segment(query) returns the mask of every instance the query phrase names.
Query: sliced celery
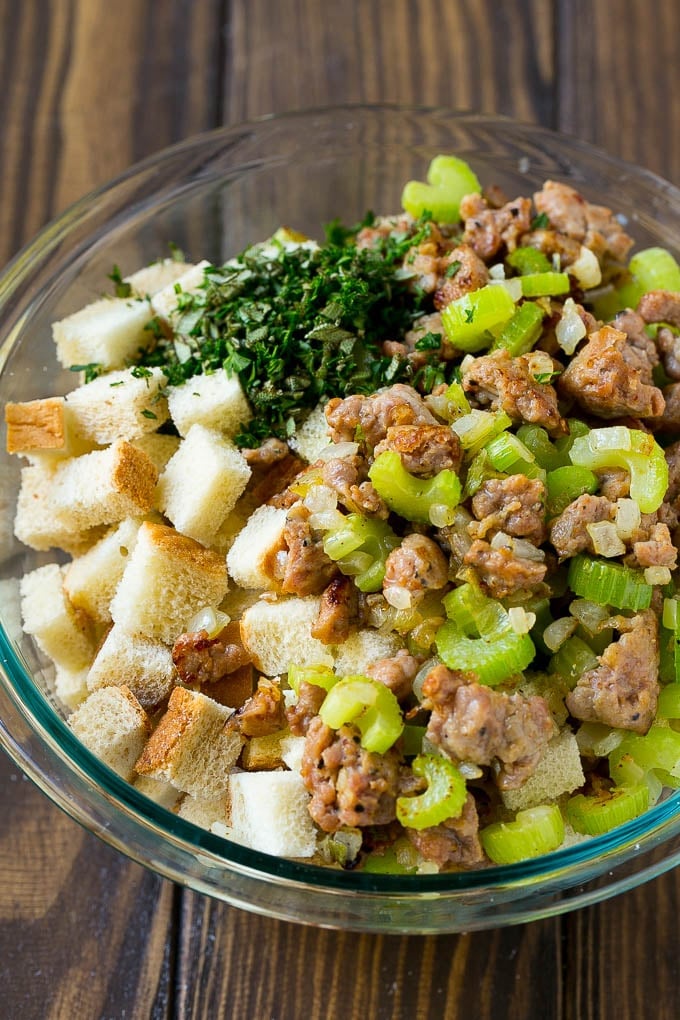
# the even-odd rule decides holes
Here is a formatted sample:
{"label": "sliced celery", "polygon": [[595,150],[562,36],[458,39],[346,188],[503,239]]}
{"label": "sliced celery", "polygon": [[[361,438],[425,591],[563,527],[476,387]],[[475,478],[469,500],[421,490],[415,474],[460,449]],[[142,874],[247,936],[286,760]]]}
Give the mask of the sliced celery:
{"label": "sliced celery", "polygon": [[554,296],[568,293],[570,289],[570,283],[568,273],[549,271],[528,274],[521,277],[522,291],[524,297]]}
{"label": "sliced celery", "polygon": [[361,732],[361,744],[367,751],[383,754],[392,746],[402,733],[404,725],[398,701],[392,691],[379,681],[363,676],[348,676],[333,686],[322,703],[319,714],[323,722],[333,729],[339,729],[343,724],[353,723]]}
{"label": "sliced celery", "polygon": [[548,472],[546,479],[547,497],[547,506],[549,517],[557,516],[572,502],[584,493],[594,494],[600,485],[597,477],[590,469],[576,465],[567,465]]}
{"label": "sliced celery", "polygon": [[496,822],[480,830],[480,840],[488,857],[496,864],[510,864],[551,852],[559,847],[564,839],[564,823],[558,805],[542,805],[518,812],[514,821],[506,822]]}
{"label": "sliced celery", "polygon": [[[494,686],[525,669],[533,660],[536,648],[528,634],[517,634],[510,626],[506,611],[498,602],[496,610],[492,613],[491,607],[486,607],[480,614],[477,623],[480,637],[469,636],[462,632],[457,623],[450,621],[443,624],[437,632],[436,639],[437,650],[444,663],[452,669],[475,672],[480,683]],[[490,619],[494,625],[487,626]]]}
{"label": "sliced celery", "polygon": [[442,603],[449,619],[455,622],[464,634],[475,636],[479,634],[478,621],[482,612],[489,603],[488,597],[470,583],[464,583],[451,591],[442,599]]}
{"label": "sliced celery", "polygon": [[427,727],[411,724],[405,724],[402,734],[402,749],[405,757],[412,757],[422,752],[422,745],[426,732]]}
{"label": "sliced celery", "polygon": [[520,275],[537,274],[542,274],[551,271],[551,264],[545,254],[533,247],[526,246],[517,248],[507,256],[505,260],[506,264],[517,271]]}
{"label": "sliced celery", "polygon": [[[369,519],[358,514],[351,514],[346,517],[342,526],[336,529],[331,529],[326,533],[323,543],[324,550],[331,559],[337,562],[342,572],[354,577],[354,582],[362,592],[375,592],[380,590],[384,577],[386,559],[390,552],[400,544],[400,539],[386,522],[375,519]],[[357,552],[367,553],[373,563],[358,572],[350,557]]]}
{"label": "sliced celery", "polygon": [[437,222],[453,223],[460,220],[459,204],[462,198],[469,194],[481,192],[481,186],[475,173],[465,161],[454,156],[438,155],[431,161],[427,173],[427,183],[413,180],[407,182],[402,193],[402,208],[416,219],[428,211]]}
{"label": "sliced celery", "polygon": [[635,308],[643,294],[658,289],[674,292],[680,292],[680,267],[671,253],[664,248],[654,247],[640,251],[631,257],[628,268],[632,278],[615,292],[615,301],[617,310],[627,307]]}
{"label": "sliced celery", "polygon": [[451,419],[457,418],[470,413],[471,408],[464,391],[461,383],[454,381],[449,386],[446,391],[445,396],[453,412]]}
{"label": "sliced celery", "polygon": [[467,414],[459,418],[452,423],[451,427],[458,436],[463,449],[470,458],[476,455],[485,445],[488,441],[509,427],[512,423],[510,417],[503,411],[492,412],[474,409]]}
{"label": "sliced celery", "polygon": [[401,857],[396,846],[389,846],[381,851],[374,851],[365,857],[361,866],[361,871],[370,874],[396,874],[400,875],[413,874],[417,871],[416,865],[408,866]]}
{"label": "sliced celery", "polygon": [[533,453],[513,433],[505,432],[486,443],[485,450],[493,467],[508,474],[522,474],[529,478],[538,478],[543,481],[546,476],[545,471],[537,464]]}
{"label": "sliced celery", "polygon": [[668,684],[660,690],[657,708],[657,716],[664,719],[675,720],[680,719],[680,683],[675,682]]}
{"label": "sliced celery", "polygon": [[645,736],[630,732],[626,734],[621,742],[609,757],[610,776],[619,784],[621,773],[625,774],[627,766],[627,759],[631,759],[642,771],[662,770],[675,780],[680,779],[680,733],[666,726],[653,725]]}
{"label": "sliced celery", "polygon": [[600,835],[644,812],[649,806],[650,793],[647,785],[641,783],[635,786],[621,786],[589,796],[579,794],[567,800],[566,809],[567,819],[576,832],[588,835]]}
{"label": "sliced celery", "polygon": [[470,464],[467,473],[463,493],[463,500],[470,498],[476,493],[484,482],[492,478],[502,478],[506,477],[506,473],[497,471],[492,465],[486,450],[482,449],[474,458]]}
{"label": "sliced celery", "polygon": [[642,573],[620,564],[593,558],[583,555],[578,555],[569,562],[568,585],[575,594],[602,605],[611,605],[619,609],[630,609],[635,611],[649,607],[653,592],[653,587],[645,582]]}
{"label": "sliced celery", "polygon": [[492,345],[492,350],[505,349],[514,357],[527,353],[532,350],[541,335],[544,311],[538,304],[527,300],[517,308],[509,322],[505,325]]}
{"label": "sliced celery", "polygon": [[300,685],[304,682],[316,685],[321,687],[327,691],[338,682],[339,678],[330,667],[322,664],[312,664],[305,666],[290,665],[288,675],[288,682],[290,687],[299,695]]}
{"label": "sliced celery", "polygon": [[501,286],[487,285],[477,290],[467,293],[453,300],[442,312],[442,324],[448,339],[456,348],[468,352],[476,352],[489,346],[494,338],[489,331],[502,326],[510,320],[515,311],[515,304],[506,290]]}
{"label": "sliced celery", "polygon": [[541,426],[530,424],[522,424],[517,430],[516,434],[518,439],[527,447],[534,456],[537,464],[548,471],[553,471],[559,468],[570,464],[568,452],[559,449],[550,439],[546,430]]}
{"label": "sliced celery", "polygon": [[551,674],[558,674],[573,687],[582,674],[598,665],[597,656],[586,642],[574,634],[566,640],[551,658],[548,669]]}
{"label": "sliced celery", "polygon": [[438,825],[446,819],[460,817],[467,795],[465,782],[459,770],[450,759],[440,755],[422,755],[418,756],[412,763],[412,769],[415,775],[423,777],[427,780],[427,788],[422,794],[412,797],[398,797],[396,803],[397,820],[405,827],[420,830]]}
{"label": "sliced celery", "polygon": [[453,509],[460,502],[462,487],[457,475],[450,469],[443,470],[430,479],[417,478],[409,473],[403,466],[400,455],[395,451],[389,450],[382,453],[377,457],[369,470],[369,478],[378,493],[392,510],[407,520],[426,524],[430,522],[430,511],[433,506],[443,506]]}
{"label": "sliced celery", "polygon": [[638,505],[642,513],[654,513],[662,503],[668,486],[668,467],[663,450],[651,434],[622,426],[612,426],[591,430],[587,435],[577,437],[571,446],[570,457],[573,464],[593,469],[615,467],[627,469],[630,473],[630,496]]}

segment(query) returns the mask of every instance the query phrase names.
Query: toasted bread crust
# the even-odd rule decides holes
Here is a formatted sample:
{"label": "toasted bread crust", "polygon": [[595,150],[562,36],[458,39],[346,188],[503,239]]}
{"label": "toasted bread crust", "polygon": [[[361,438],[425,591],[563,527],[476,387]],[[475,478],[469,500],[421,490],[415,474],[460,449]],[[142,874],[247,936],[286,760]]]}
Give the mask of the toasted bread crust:
{"label": "toasted bread crust", "polygon": [[137,504],[142,512],[146,512],[152,509],[153,503],[154,489],[158,478],[158,472],[150,458],[141,450],[127,441],[121,441],[116,448],[116,455],[112,472],[112,485],[121,494],[127,496]]}
{"label": "toasted bread crust", "polygon": [[168,708],[147,743],[135,766],[136,771],[141,774],[151,773],[168,767],[171,754],[191,726],[201,716],[201,707],[188,691],[180,687],[173,688],[168,704]]}
{"label": "toasted bread crust", "polygon": [[32,450],[59,450],[65,448],[67,440],[65,420],[65,403],[63,397],[51,397],[43,399],[19,403],[6,403],[5,408],[5,419],[7,426],[6,450],[11,454]]}

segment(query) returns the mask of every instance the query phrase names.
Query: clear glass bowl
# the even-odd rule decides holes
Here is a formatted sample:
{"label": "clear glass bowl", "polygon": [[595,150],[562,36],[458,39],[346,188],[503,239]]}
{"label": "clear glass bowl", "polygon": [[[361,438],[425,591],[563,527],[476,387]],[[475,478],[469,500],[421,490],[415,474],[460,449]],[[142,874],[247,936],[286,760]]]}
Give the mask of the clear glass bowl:
{"label": "clear glass bowl", "polygon": [[[660,244],[676,251],[680,232],[680,191],[652,174],[627,165],[577,141],[505,119],[412,108],[340,107],[270,118],[198,136],[150,158],[71,207],[16,258],[0,278],[0,394],[3,404],[71,390],[74,376],[57,366],[49,325],[102,293],[114,262],[127,273],[166,253],[172,241],[193,258],[223,259],[285,224],[319,237],[322,224],[339,215],[346,223],[358,220],[368,208],[380,213],[397,211],[403,181],[422,175],[431,157],[443,151],[469,158],[483,182],[500,184],[510,196],[529,193],[549,177],[581,188],[591,201],[609,205],[628,219],[639,245]],[[46,559],[19,546],[11,535],[20,464],[2,453],[0,463],[0,623],[0,740],[13,759],[53,801],[86,827],[135,860],[184,885],[265,915],[317,925],[368,931],[420,933],[470,931],[552,915],[611,896],[666,871],[680,859],[680,791],[638,818],[607,835],[525,863],[467,873],[404,877],[339,872],[275,858],[242,847],[196,827],[150,802],[93,757],[72,735],[51,693],[50,674],[32,641],[20,632],[16,578]]]}

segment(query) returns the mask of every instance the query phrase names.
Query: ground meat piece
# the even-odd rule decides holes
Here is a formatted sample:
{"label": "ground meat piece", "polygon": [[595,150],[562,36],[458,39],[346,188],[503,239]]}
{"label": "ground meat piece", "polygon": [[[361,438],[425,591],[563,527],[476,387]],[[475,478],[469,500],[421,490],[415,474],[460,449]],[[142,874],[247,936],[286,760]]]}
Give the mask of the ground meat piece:
{"label": "ground meat piece", "polygon": [[260,677],[255,691],[242,707],[231,716],[226,725],[231,729],[237,728],[244,737],[259,737],[269,735],[283,728],[285,724],[285,707],[278,681],[264,677]]}
{"label": "ground meat piece", "polygon": [[440,311],[423,315],[414,321],[412,328],[404,334],[404,343],[406,347],[406,353],[412,357],[417,354],[423,362],[431,352],[426,351],[422,352],[416,350],[416,343],[429,333],[441,336],[441,346],[437,353],[440,360],[450,360],[458,355],[458,350],[448,342],[445,334]]}
{"label": "ground meat piece", "polygon": [[658,626],[655,612],[650,609],[627,620],[619,618],[618,629],[627,628],[617,641],[610,644],[599,658],[598,666],[582,674],[575,689],[566,697],[566,705],[575,718],[585,721],[593,721],[643,734],[647,732],[655,716],[659,691],[658,673],[659,661]]}
{"label": "ground meat piece", "polygon": [[506,350],[500,350],[488,355],[475,358],[463,374],[463,386],[466,392],[471,393],[480,404],[490,404],[493,410],[503,409],[515,422],[527,422],[542,425],[552,435],[567,433],[567,426],[558,409],[556,391],[549,383],[538,383],[533,374],[531,356],[523,355],[513,359]]}
{"label": "ground meat piece", "polygon": [[327,403],[325,412],[333,442],[355,441],[358,427],[363,440],[371,450],[386,437],[388,428],[397,425],[413,424],[432,425],[437,423],[416,390],[405,384],[399,383],[369,396],[352,395],[344,399],[334,398]]}
{"label": "ground meat piece", "polygon": [[618,262],[623,262],[634,243],[633,239],[625,231],[617,216],[607,207],[587,203],[586,217],[587,221],[587,230],[584,244],[596,254],[600,260],[607,255]]}
{"label": "ground meat piece", "polygon": [[388,555],[386,562],[383,590],[387,592],[391,588],[407,589],[413,597],[420,598],[429,590],[439,590],[448,583],[448,563],[442,551],[434,541],[426,536],[416,533],[412,533],[404,538],[399,546]]}
{"label": "ground meat piece", "polygon": [[672,504],[677,500],[680,495],[680,439],[666,448],[665,455],[669,470],[669,480],[668,489],[666,495],[666,500]]}
{"label": "ground meat piece", "polygon": [[618,313],[612,323],[613,327],[626,334],[628,341],[622,352],[626,363],[633,369],[639,371],[641,381],[649,385],[653,385],[653,370],[659,363],[659,357],[654,340],[647,335],[644,321],[637,313],[629,310]]}
{"label": "ground meat piece", "polygon": [[381,755],[364,749],[361,745],[359,731],[351,725],[342,726],[336,733],[317,716],[309,724],[303,755],[301,773],[305,786],[312,795],[309,810],[314,821],[324,832],[333,832],[343,826],[386,825],[396,818],[396,799],[399,793],[400,769],[400,753],[394,747]]}
{"label": "ground meat piece", "polygon": [[467,682],[464,674],[448,671],[448,676],[439,670],[432,670],[424,680],[422,705],[431,712],[426,737],[456,761],[469,761],[481,766],[493,765],[497,771],[496,782],[501,789],[511,789],[521,785],[533,771],[546,745],[555,733],[555,725],[547,701],[538,695],[528,697],[520,693],[508,694],[495,691],[489,687],[475,682]]}
{"label": "ground meat piece", "polygon": [[435,863],[441,868],[448,866],[470,867],[480,864],[484,859],[484,853],[479,838],[479,820],[474,796],[469,792],[461,814],[458,818],[450,818],[437,826],[418,830],[406,828],[406,835],[424,859]]}
{"label": "ground meat piece", "polygon": [[651,527],[648,536],[643,539],[634,541],[632,547],[632,555],[626,558],[626,563],[634,567],[639,567],[643,569],[650,566],[666,566],[674,570],[677,563],[678,550],[673,544],[668,526],[664,523],[657,522]]}
{"label": "ground meat piece", "polygon": [[240,628],[238,623],[230,623],[211,639],[206,630],[185,633],[179,636],[173,645],[172,659],[183,684],[200,684],[216,682],[250,662],[250,657],[243,647],[240,637]]}
{"label": "ground meat piece", "polygon": [[488,260],[495,256],[504,245],[507,251],[512,251],[517,246],[519,238],[530,229],[531,215],[531,202],[528,198],[520,197],[509,202],[499,209],[491,208],[483,197],[477,194],[464,197],[460,204],[460,213],[464,223],[463,241],[472,248],[481,259]]}
{"label": "ground meat piece", "polygon": [[321,470],[323,483],[337,492],[340,502],[351,512],[379,518],[385,520],[389,515],[389,509],[368,479],[368,466],[364,458],[358,455],[348,457],[331,459],[323,463]]}
{"label": "ground meat piece", "polygon": [[404,467],[408,472],[418,477],[430,478],[447,468],[457,473],[462,461],[462,451],[458,436],[450,427],[441,425],[401,425],[388,428],[386,437],[376,447],[373,454],[377,457],[380,453],[390,450],[398,452]]}
{"label": "ground meat piece", "polygon": [[296,736],[305,736],[311,722],[318,714],[326,694],[325,689],[318,685],[302,681],[299,686],[297,702],[285,709],[285,717],[291,733]]}
{"label": "ground meat piece", "polygon": [[270,467],[275,463],[285,458],[290,452],[287,444],[281,440],[272,437],[264,441],[260,447],[252,449],[244,447],[241,451],[247,462],[250,466],[257,469]]}
{"label": "ground meat piece", "polygon": [[568,267],[579,257],[581,249],[581,243],[555,230],[542,228],[538,228],[524,235],[521,240],[521,246],[532,247],[540,251],[550,259],[556,254],[559,258],[559,263],[562,268]]}
{"label": "ground meat piece", "polygon": [[462,244],[455,248],[440,260],[436,288],[433,299],[435,308],[441,311],[452,301],[468,293],[479,289],[488,283],[488,271],[486,266],[470,245]]}
{"label": "ground meat piece", "polygon": [[[640,370],[630,363],[630,348],[626,334],[610,326],[604,326],[589,337],[588,342],[573,358],[558,380],[558,388],[561,395],[573,400],[579,405],[598,417],[610,419],[626,415],[636,415],[642,417],[657,417],[662,415],[664,408],[664,397],[658,388],[643,382]],[[629,351],[628,359],[625,354],[627,347]]]}
{"label": "ground meat piece", "polygon": [[663,322],[680,329],[680,293],[663,290],[653,290],[643,295],[638,304],[637,312],[646,323],[656,323]]}
{"label": "ground meat piece", "polygon": [[358,590],[349,577],[341,576],[333,579],[322,593],[318,615],[311,632],[313,637],[328,645],[338,645],[345,641],[358,623]]}
{"label": "ground meat piece", "polygon": [[634,241],[624,232],[620,223],[607,207],[589,204],[575,189],[559,182],[547,181],[540,192],[534,193],[534,202],[538,213],[547,215],[551,226],[557,231],[575,240],[583,243],[600,258],[608,253],[618,260],[623,260]]}
{"label": "ground meat piece", "polygon": [[618,468],[607,468],[595,472],[599,481],[599,494],[614,503],[618,498],[628,498],[630,491],[630,474],[627,470]]}
{"label": "ground meat piece", "polygon": [[666,374],[669,378],[675,381],[680,381],[680,337],[667,327],[663,327],[658,330],[656,338],[656,342]]}
{"label": "ground meat piece", "polygon": [[377,680],[391,690],[399,701],[403,701],[411,695],[413,687],[413,682],[422,664],[422,658],[412,655],[405,649],[400,649],[394,656],[378,660],[367,668],[367,675]]}
{"label": "ground meat piece", "polygon": [[489,479],[484,481],[472,500],[472,510],[481,523],[480,533],[474,532],[480,538],[490,530],[503,531],[513,536],[525,538],[539,547],[546,538],[545,513],[545,484],[539,479],[531,479],[519,474],[500,479]]}
{"label": "ground meat piece", "polygon": [[314,536],[308,522],[309,513],[303,506],[291,508],[284,529],[283,536],[288,550],[282,581],[282,592],[301,596],[321,594],[324,589],[338,573],[338,567],[324,552],[322,539]]}
{"label": "ground meat piece", "polygon": [[561,560],[574,556],[582,551],[594,552],[591,536],[587,530],[587,524],[613,520],[615,513],[615,506],[606,497],[583,494],[570,504],[565,509],[550,525],[550,540]]}
{"label": "ground meat piece", "polygon": [[664,402],[664,406],[662,415],[654,420],[653,425],[655,432],[667,433],[677,433],[680,429],[680,382],[676,382],[664,387],[661,392]]}
{"label": "ground meat piece", "polygon": [[520,591],[532,591],[542,584],[548,565],[542,560],[517,557],[508,547],[493,548],[486,541],[475,539],[464,557],[464,564],[472,568],[479,584],[484,592],[494,598],[501,599]]}

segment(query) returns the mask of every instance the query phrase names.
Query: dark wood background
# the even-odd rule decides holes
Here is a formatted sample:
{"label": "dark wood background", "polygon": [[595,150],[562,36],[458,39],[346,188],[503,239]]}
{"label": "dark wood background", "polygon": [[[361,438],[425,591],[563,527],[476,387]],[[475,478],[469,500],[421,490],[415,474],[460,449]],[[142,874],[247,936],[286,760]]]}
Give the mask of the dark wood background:
{"label": "dark wood background", "polygon": [[[0,266],[68,203],[140,158],[192,133],[269,112],[345,102],[402,101],[508,114],[576,135],[680,182],[680,4],[674,0],[212,0],[0,0]],[[334,933],[259,918],[180,889],[128,861],[66,818],[0,755],[0,1016],[9,1020],[90,1020],[94,1018],[247,1018],[251,1020],[323,1020],[327,1018],[523,1020],[673,1020],[678,1017],[680,872],[672,873],[607,903],[555,919],[487,933],[434,937],[387,937]]]}

